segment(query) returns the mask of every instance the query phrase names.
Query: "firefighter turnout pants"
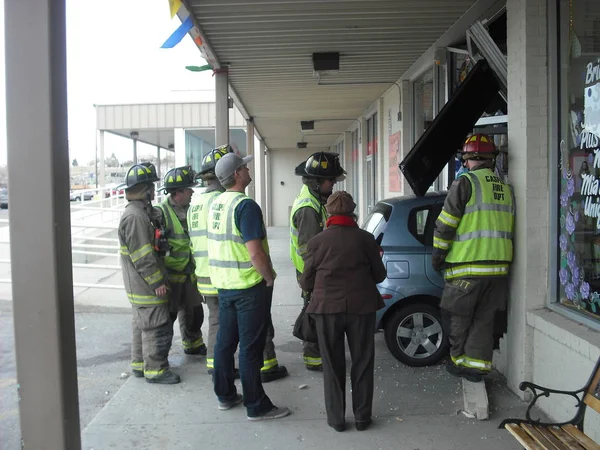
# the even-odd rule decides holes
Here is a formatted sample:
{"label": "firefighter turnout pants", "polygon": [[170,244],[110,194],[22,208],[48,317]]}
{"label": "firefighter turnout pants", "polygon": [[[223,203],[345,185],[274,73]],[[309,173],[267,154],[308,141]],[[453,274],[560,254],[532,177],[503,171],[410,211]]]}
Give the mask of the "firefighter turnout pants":
{"label": "firefighter turnout pants", "polygon": [[450,354],[455,365],[486,373],[491,370],[494,344],[494,325],[496,312],[506,308],[508,291],[508,277],[500,278],[474,278],[447,280],[442,298],[441,307],[446,329],[449,330]]}
{"label": "firefighter turnout pants", "polygon": [[169,303],[171,312],[171,316],[173,323],[177,318],[179,321],[183,350],[192,352],[204,345],[201,328],[204,320],[204,312],[202,304],[202,297],[197,289],[196,281],[191,276],[187,276],[184,282],[170,282]]}
{"label": "firefighter turnout pants", "polygon": [[165,371],[169,369],[168,356],[172,342],[173,334],[172,324],[169,312],[168,306],[165,304],[154,306],[140,306],[134,305],[132,309],[132,370],[143,371],[146,378],[154,378],[160,375]]}

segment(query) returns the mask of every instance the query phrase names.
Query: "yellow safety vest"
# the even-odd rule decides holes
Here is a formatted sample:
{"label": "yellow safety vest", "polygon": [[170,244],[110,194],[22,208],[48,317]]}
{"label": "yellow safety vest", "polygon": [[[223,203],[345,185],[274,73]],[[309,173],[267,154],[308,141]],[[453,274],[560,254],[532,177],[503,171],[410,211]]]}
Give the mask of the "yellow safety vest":
{"label": "yellow safety vest", "polygon": [[[471,184],[471,196],[466,206],[463,216],[458,221],[443,210],[439,219],[448,224],[458,223],[457,229],[445,261],[453,265],[446,270],[445,279],[481,276],[507,276],[509,264],[513,258],[513,237],[515,208],[512,188],[506,184],[489,169],[481,169],[461,174],[468,178]],[[434,242],[435,247],[440,247],[441,243]]]}
{"label": "yellow safety vest", "polygon": [[[247,289],[260,283],[263,279],[259,272],[253,267],[249,252],[235,223],[235,210],[242,201],[250,198],[243,193],[226,191],[214,199],[210,206],[207,224],[207,244],[209,263],[209,273],[213,286],[219,289]],[[266,253],[270,254],[266,237],[262,242]]]}
{"label": "yellow safety vest", "polygon": [[190,239],[175,212],[169,203],[167,198],[160,204],[156,206],[162,210],[166,223],[167,235],[167,239],[171,248],[169,255],[164,257],[165,264],[167,268],[169,281],[179,283],[185,282],[187,275],[182,273],[189,263],[191,255]]}
{"label": "yellow safety vest", "polygon": [[212,285],[209,272],[208,254],[207,245],[207,222],[210,204],[222,192],[218,191],[211,191],[213,192],[203,193],[193,199],[188,212],[188,225],[195,263],[196,267],[195,272],[197,279],[197,286],[198,290],[202,295],[209,296],[214,296],[218,295],[217,289]]}
{"label": "yellow safety vest", "polygon": [[312,195],[308,187],[304,185],[294,202],[290,216],[290,257],[297,271],[302,273],[304,269],[304,261],[302,257],[306,250],[306,244],[301,247],[298,242],[299,231],[295,225],[293,219],[296,212],[303,207],[312,207],[321,217],[321,229],[324,229],[327,220],[327,216],[325,208],[319,200]]}

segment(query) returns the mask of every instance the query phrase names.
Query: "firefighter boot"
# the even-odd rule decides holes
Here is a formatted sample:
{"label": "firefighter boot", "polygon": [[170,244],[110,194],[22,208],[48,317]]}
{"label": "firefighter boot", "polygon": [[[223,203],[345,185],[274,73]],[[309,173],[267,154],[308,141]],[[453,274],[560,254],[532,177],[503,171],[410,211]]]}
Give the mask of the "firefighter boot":
{"label": "firefighter boot", "polygon": [[261,371],[261,382],[266,383],[287,377],[289,374],[285,366],[277,365],[266,371]]}

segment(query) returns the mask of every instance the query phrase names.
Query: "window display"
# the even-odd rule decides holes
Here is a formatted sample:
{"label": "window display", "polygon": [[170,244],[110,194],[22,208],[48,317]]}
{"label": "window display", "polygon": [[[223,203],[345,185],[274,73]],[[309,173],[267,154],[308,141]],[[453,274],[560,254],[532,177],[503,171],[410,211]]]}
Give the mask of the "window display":
{"label": "window display", "polygon": [[596,317],[600,316],[600,3],[595,0],[571,0],[560,16],[561,41],[565,44],[561,45],[560,63],[564,68],[560,82],[562,93],[561,117],[562,131],[558,167],[560,179],[558,197],[559,208],[558,265],[558,299],[563,305]]}

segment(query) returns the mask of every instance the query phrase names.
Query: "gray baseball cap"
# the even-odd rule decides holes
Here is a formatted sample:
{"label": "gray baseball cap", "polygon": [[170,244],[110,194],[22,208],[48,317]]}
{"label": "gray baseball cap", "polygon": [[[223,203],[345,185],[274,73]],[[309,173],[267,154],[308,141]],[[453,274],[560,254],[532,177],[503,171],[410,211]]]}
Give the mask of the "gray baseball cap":
{"label": "gray baseball cap", "polygon": [[219,159],[216,164],[215,169],[215,173],[220,182],[232,176],[236,170],[253,160],[253,154],[245,157],[241,157],[233,153],[228,153]]}

